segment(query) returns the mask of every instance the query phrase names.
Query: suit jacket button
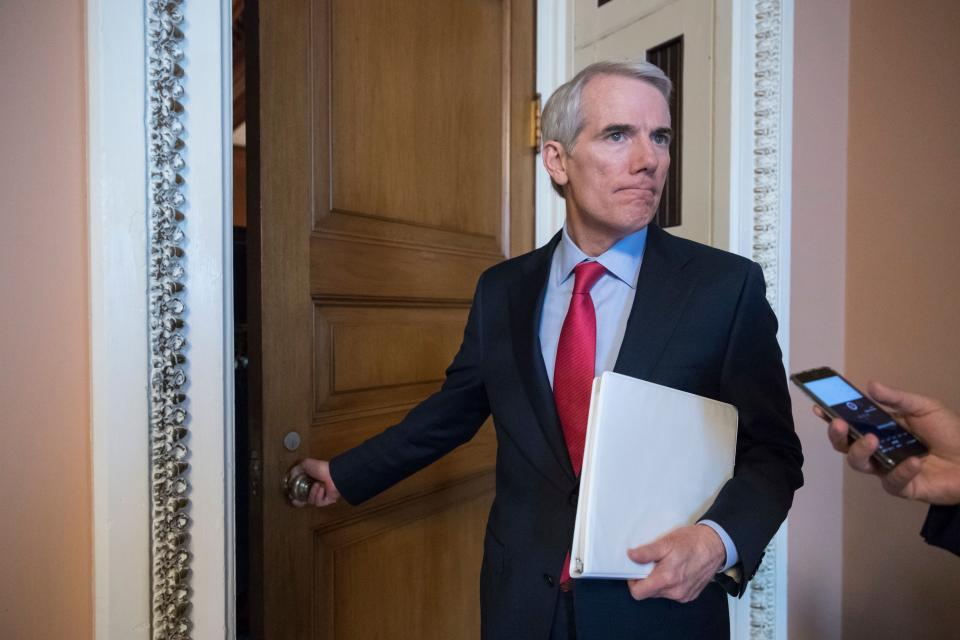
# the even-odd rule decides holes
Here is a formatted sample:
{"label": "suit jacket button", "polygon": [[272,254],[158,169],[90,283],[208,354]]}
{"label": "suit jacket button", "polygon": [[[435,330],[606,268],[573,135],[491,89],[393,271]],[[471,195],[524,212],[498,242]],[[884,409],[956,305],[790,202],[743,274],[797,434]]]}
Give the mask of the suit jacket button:
{"label": "suit jacket button", "polygon": [[575,489],[569,494],[568,498],[569,504],[574,507],[576,507],[578,503],[578,499],[579,489]]}
{"label": "suit jacket button", "polygon": [[554,578],[549,574],[544,574],[543,577],[547,585],[552,588],[554,586],[555,582]]}

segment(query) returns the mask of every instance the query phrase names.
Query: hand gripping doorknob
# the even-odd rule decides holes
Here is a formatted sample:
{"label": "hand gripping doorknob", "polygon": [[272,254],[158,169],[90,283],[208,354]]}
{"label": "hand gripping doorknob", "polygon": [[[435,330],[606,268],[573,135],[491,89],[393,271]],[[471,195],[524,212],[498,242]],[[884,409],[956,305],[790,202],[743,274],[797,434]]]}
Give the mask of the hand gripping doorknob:
{"label": "hand gripping doorknob", "polygon": [[283,489],[289,501],[296,506],[300,506],[308,500],[311,489],[319,481],[306,474],[299,465],[295,465],[286,475],[283,480]]}

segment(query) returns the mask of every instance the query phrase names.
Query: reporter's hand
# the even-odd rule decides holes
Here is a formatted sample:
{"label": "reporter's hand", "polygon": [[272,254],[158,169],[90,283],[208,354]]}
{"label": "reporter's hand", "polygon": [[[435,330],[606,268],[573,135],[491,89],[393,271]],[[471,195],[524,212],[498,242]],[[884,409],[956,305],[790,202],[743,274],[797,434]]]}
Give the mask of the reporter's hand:
{"label": "reporter's hand", "polygon": [[[926,443],[931,450],[928,456],[907,458],[886,474],[870,460],[879,445],[877,437],[870,433],[850,444],[848,439],[849,427],[841,418],[832,420],[828,428],[828,436],[834,449],[845,454],[849,465],[860,472],[879,476],[884,489],[892,495],[934,504],[949,505],[960,504],[960,417],[934,399],[888,387],[877,383],[869,383],[868,394],[879,403],[888,407],[905,422],[908,429]],[[824,420],[830,419],[818,406],[813,411]]]}
{"label": "reporter's hand", "polygon": [[648,544],[628,550],[627,554],[632,561],[643,564],[652,562],[656,563],[650,575],[643,579],[628,580],[628,586],[633,598],[639,600],[656,597],[666,598],[679,602],[688,602],[697,598],[716,573],[720,571],[726,559],[725,547],[718,534],[709,526],[697,524],[676,529]]}
{"label": "reporter's hand", "polygon": [[329,471],[329,462],[327,461],[307,458],[297,464],[290,472],[294,477],[299,470],[318,481],[312,487],[306,502],[293,501],[294,506],[300,507],[310,505],[317,507],[324,507],[335,503],[340,497]]}

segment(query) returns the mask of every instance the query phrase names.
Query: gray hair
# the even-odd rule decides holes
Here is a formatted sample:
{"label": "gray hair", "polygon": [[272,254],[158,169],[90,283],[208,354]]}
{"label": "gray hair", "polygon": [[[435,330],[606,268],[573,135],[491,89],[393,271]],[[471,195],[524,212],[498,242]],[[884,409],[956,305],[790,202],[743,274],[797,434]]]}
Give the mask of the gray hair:
{"label": "gray hair", "polygon": [[[644,60],[631,61],[603,61],[594,63],[586,67],[557,89],[548,100],[543,110],[541,118],[541,132],[543,141],[558,141],[568,153],[572,153],[575,142],[585,124],[581,111],[581,99],[584,88],[591,79],[601,75],[612,75],[638,79],[651,85],[660,91],[669,104],[672,88],[672,82],[658,66]],[[560,196],[564,197],[563,188],[553,182],[554,188]]]}

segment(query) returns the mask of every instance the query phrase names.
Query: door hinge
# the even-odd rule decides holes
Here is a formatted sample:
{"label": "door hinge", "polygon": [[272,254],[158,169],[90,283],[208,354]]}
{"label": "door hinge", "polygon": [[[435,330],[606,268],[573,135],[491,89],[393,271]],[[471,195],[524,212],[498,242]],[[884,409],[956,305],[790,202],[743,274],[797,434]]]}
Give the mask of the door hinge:
{"label": "door hinge", "polygon": [[530,103],[530,145],[536,154],[540,154],[541,134],[540,126],[541,122],[541,94],[536,93]]}

